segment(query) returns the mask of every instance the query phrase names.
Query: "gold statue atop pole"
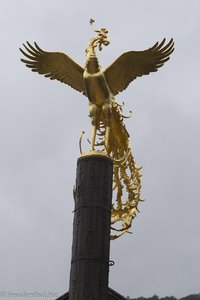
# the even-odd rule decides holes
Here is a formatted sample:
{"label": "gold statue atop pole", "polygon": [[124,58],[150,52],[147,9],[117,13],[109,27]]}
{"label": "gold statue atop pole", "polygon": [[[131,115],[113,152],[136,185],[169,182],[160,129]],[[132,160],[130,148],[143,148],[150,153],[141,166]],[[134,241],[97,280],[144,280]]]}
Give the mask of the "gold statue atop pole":
{"label": "gold statue atop pole", "polygon": [[[142,168],[136,167],[130,145],[129,135],[124,124],[124,116],[122,111],[123,105],[119,105],[115,100],[115,95],[125,90],[130,83],[138,77],[157,71],[169,58],[174,49],[174,44],[172,38],[167,44],[164,39],[160,44],[158,42],[148,49],[143,51],[130,51],[125,53],[120,56],[109,66],[104,69],[100,67],[95,51],[97,47],[101,51],[103,45],[107,47],[110,43],[107,37],[108,31],[104,27],[99,30],[93,30],[96,34],[89,42],[85,52],[86,56],[85,66],[82,67],[71,59],[68,55],[60,52],[49,52],[42,50],[35,42],[33,47],[28,41],[24,47],[26,52],[20,49],[26,58],[21,60],[26,66],[52,80],[56,79],[70,86],[76,90],[84,94],[89,100],[89,115],[91,119],[92,127],[90,154],[96,153],[110,156],[114,163],[113,188],[116,192],[116,201],[113,205],[112,212],[112,226],[120,221],[120,228],[110,227],[118,233],[110,238],[114,239],[129,231],[133,220],[138,210],[138,203],[142,200],[140,196],[141,183],[140,180],[141,175],[139,171]],[[89,20],[93,29],[94,20]],[[102,147],[101,151],[97,151],[98,147]],[[124,193],[124,187],[127,191]],[[99,137],[98,141],[95,140]]]}

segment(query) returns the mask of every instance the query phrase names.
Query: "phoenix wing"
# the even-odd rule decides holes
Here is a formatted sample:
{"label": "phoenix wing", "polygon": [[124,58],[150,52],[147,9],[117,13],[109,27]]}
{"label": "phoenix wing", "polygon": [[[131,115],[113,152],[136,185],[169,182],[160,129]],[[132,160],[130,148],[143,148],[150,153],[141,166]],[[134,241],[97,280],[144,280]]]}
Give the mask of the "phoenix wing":
{"label": "phoenix wing", "polygon": [[24,43],[23,45],[26,50],[26,52],[20,48],[20,50],[27,59],[21,59],[22,62],[26,64],[27,67],[31,68],[33,72],[37,72],[44,75],[46,77],[50,78],[51,80],[56,79],[70,86],[74,89],[80,92],[84,92],[83,79],[83,68],[71,59],[70,57],[63,53],[57,52],[47,52],[41,49],[35,42],[33,47],[28,41],[26,46]]}
{"label": "phoenix wing", "polygon": [[123,54],[118,58],[109,66],[104,70],[104,73],[108,84],[113,94],[115,95],[127,88],[128,85],[135,79],[140,76],[149,74],[150,72],[154,72],[164,64],[169,59],[169,55],[173,52],[174,48],[173,49],[174,43],[172,38],[165,46],[165,38],[163,41],[159,44],[158,42],[152,47],[144,51],[133,51],[127,52]]}

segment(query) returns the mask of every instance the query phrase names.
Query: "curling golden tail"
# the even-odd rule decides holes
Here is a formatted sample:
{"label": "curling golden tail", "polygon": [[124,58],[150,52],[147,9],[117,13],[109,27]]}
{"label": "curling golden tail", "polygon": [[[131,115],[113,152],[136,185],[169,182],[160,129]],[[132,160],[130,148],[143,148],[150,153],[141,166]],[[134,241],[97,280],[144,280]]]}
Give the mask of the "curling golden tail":
{"label": "curling golden tail", "polygon": [[[141,182],[140,178],[141,176],[140,172],[141,167],[137,167],[135,163],[134,158],[130,146],[129,135],[127,131],[123,121],[124,117],[122,113],[122,107],[117,102],[113,101],[112,106],[112,120],[111,124],[110,145],[109,151],[114,163],[113,185],[114,195],[116,197],[116,201],[113,203],[111,223],[112,225],[111,229],[117,233],[115,235],[111,235],[111,239],[115,239],[117,238],[126,232],[129,232],[132,222],[132,220],[136,217],[136,213],[139,212],[138,207],[139,202],[143,201],[140,196]],[[120,221],[120,227],[117,228],[113,226]],[[122,190],[125,188],[125,191]]]}

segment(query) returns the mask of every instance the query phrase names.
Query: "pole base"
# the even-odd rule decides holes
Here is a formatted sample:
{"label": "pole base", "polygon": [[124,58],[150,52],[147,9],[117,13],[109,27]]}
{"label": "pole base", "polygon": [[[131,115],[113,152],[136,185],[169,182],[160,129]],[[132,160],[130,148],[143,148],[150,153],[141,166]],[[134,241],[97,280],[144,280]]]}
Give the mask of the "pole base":
{"label": "pole base", "polygon": [[[108,300],[125,300],[127,299],[112,289],[110,288],[108,288]],[[68,300],[69,298],[69,292],[66,293],[58,298],[54,300]]]}

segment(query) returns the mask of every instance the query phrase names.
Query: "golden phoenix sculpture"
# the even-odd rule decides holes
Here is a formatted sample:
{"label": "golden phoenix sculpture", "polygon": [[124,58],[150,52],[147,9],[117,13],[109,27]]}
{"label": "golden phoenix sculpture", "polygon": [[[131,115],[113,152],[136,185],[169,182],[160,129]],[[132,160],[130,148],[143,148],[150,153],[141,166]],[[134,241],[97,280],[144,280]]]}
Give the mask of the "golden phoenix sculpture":
{"label": "golden phoenix sculpture", "polygon": [[[52,80],[56,79],[70,86],[74,89],[84,94],[89,99],[89,114],[92,124],[91,153],[95,151],[99,145],[103,147],[102,151],[113,159],[114,164],[113,187],[116,197],[116,201],[113,205],[112,210],[111,228],[117,232],[115,235],[111,235],[111,239],[114,239],[129,231],[133,219],[138,211],[138,203],[142,200],[140,194],[141,185],[140,176],[140,168],[136,166],[130,146],[129,135],[124,124],[123,107],[116,102],[114,97],[120,92],[126,89],[131,82],[138,77],[157,71],[169,58],[174,49],[173,38],[166,44],[165,39],[160,43],[156,43],[149,49],[142,51],[133,51],[127,52],[118,57],[113,63],[104,69],[100,67],[95,50],[98,47],[101,52],[103,45],[107,47],[110,43],[107,37],[108,31],[104,28],[97,30],[93,29],[97,35],[90,40],[86,50],[86,59],[85,66],[82,67],[71,59],[68,55],[60,52],[49,52],[42,50],[35,42],[32,46],[28,41],[24,47],[26,51],[20,49],[26,58],[21,60],[26,66]],[[116,222],[121,226],[117,228],[113,227]],[[93,19],[89,22],[93,26]],[[96,141],[97,136],[100,138]],[[123,191],[125,186],[126,192]]]}

